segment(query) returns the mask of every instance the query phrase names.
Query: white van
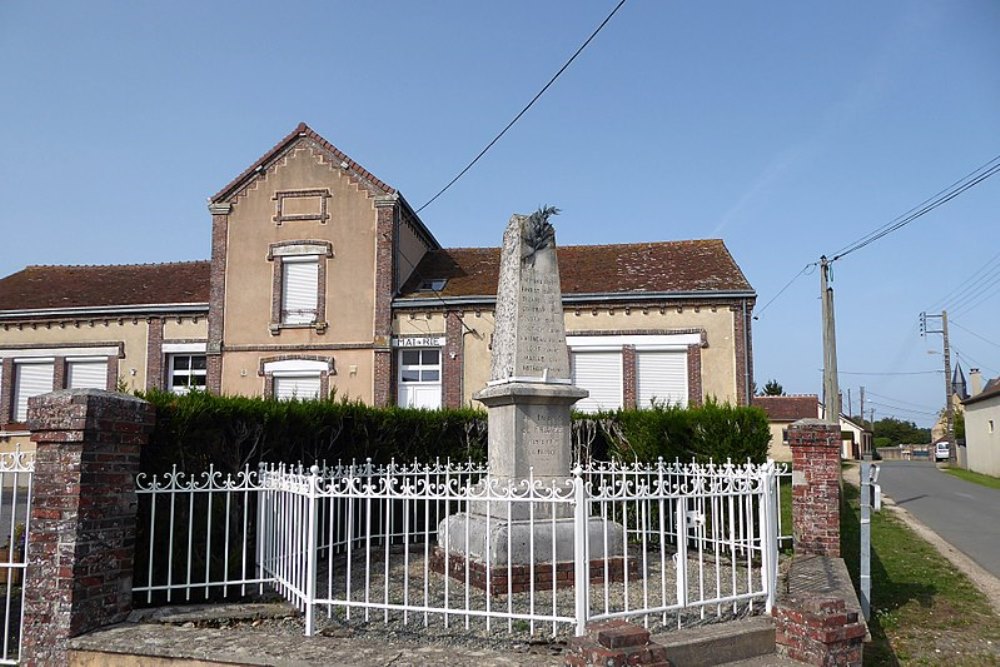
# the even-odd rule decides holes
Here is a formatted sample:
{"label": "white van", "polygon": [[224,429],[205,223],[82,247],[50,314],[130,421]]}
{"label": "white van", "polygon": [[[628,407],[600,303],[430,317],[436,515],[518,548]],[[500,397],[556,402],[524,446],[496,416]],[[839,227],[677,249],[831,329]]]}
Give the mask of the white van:
{"label": "white van", "polygon": [[948,461],[950,457],[950,443],[947,441],[941,441],[936,443],[935,448],[935,460],[939,462],[942,461]]}

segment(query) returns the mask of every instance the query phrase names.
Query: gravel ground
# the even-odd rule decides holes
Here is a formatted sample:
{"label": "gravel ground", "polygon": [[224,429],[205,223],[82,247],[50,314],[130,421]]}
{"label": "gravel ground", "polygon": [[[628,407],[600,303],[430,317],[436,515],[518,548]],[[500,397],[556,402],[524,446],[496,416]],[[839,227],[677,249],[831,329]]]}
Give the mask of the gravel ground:
{"label": "gravel ground", "polygon": [[[524,593],[496,595],[488,599],[484,591],[466,587],[460,582],[432,572],[425,578],[423,546],[412,548],[408,555],[399,547],[390,552],[387,577],[384,553],[374,554],[367,563],[363,554],[351,559],[351,595],[347,596],[347,559],[342,557],[319,573],[317,595],[326,598],[332,589],[334,599],[364,604],[366,598],[365,579],[368,572],[368,603],[416,606],[440,611],[403,612],[397,609],[368,609],[358,606],[348,609],[347,605],[332,605],[317,612],[317,626],[326,629],[350,628],[384,632],[386,628],[406,634],[457,636],[463,635],[510,640],[528,640],[544,637],[567,638],[573,634],[572,624],[555,619],[574,617],[575,597],[573,588],[537,591],[534,596]],[[643,576],[630,576],[628,581],[592,585],[590,589],[590,615],[640,609],[676,607],[677,587],[672,555],[647,552],[644,565],[641,552],[633,551],[630,556]],[[732,568],[728,558],[717,560],[706,553],[701,571],[696,556],[688,559],[688,600],[723,597],[746,592],[748,585],[745,557]],[[661,612],[637,617],[654,630],[691,626],[740,618],[763,609],[762,597],[753,603],[745,601]],[[467,614],[454,611],[444,614],[446,608],[450,610],[471,609],[485,615]],[[546,618],[532,623],[517,615]],[[486,617],[487,609],[489,614],[515,616],[511,618]]]}

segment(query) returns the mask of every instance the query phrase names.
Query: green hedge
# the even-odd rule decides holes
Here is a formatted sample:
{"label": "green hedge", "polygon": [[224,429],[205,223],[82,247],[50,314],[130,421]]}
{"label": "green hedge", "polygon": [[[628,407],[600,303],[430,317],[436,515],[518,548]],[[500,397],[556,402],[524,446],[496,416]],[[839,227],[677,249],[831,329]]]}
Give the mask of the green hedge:
{"label": "green hedge", "polygon": [[[191,473],[203,471],[211,464],[221,471],[232,471],[266,462],[362,461],[370,457],[374,462],[446,459],[483,461],[486,457],[487,432],[485,411],[470,409],[421,410],[398,408],[374,408],[355,401],[284,401],[193,393],[183,397],[157,391],[142,396],[155,405],[158,419],[149,446],[143,449],[141,467],[146,473],[164,473],[176,464],[178,469]],[[573,415],[573,439],[575,448],[588,458],[652,461],[657,459],[764,461],[770,437],[765,414],[756,407],[735,407],[710,401],[703,406],[690,408],[668,407]]]}

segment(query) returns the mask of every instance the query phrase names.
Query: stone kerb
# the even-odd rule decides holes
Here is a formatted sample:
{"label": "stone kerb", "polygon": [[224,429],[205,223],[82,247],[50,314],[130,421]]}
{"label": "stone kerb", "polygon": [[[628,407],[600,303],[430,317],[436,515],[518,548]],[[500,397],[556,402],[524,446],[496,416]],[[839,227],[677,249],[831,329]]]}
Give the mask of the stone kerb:
{"label": "stone kerb", "polygon": [[840,515],[841,487],[840,454],[841,436],[839,426],[816,419],[803,419],[792,424],[788,430],[788,440],[792,455],[792,502],[794,551],[798,556],[809,554],[840,557]]}
{"label": "stone kerb", "polygon": [[28,426],[36,446],[36,458],[23,618],[22,665],[65,665],[67,639],[101,626],[122,621],[131,609],[136,516],[135,476],[138,471],[140,449],[147,441],[155,419],[152,405],[138,398],[94,389],[52,392],[29,400]]}

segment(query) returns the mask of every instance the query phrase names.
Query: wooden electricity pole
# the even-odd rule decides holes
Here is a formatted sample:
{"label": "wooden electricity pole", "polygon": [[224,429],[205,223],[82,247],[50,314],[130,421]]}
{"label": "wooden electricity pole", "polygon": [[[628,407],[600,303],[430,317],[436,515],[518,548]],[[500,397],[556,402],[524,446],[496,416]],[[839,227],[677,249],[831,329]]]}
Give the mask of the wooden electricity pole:
{"label": "wooden electricity pole", "polygon": [[823,385],[825,422],[833,424],[839,424],[840,408],[840,395],[837,371],[836,338],[834,311],[833,288],[829,285],[830,279],[831,265],[825,255],[820,258],[820,268],[823,338],[824,362],[824,380]]}

